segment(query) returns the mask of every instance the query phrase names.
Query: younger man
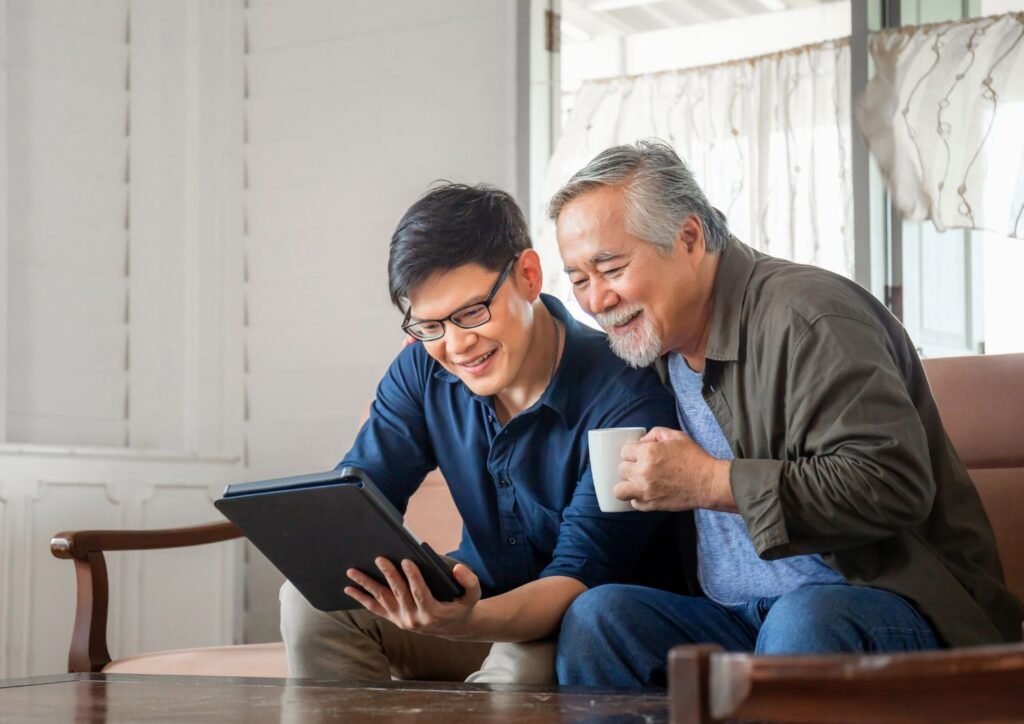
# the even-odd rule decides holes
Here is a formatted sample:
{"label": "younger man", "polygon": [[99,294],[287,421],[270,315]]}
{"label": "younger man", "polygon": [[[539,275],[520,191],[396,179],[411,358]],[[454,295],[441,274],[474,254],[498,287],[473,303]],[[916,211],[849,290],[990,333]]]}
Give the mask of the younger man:
{"label": "younger man", "polygon": [[575,322],[556,299],[541,294],[541,263],[529,240],[525,219],[511,197],[495,188],[449,184],[434,188],[407,211],[392,238],[388,270],[391,299],[405,313],[404,330],[419,341],[400,352],[380,384],[368,419],[341,464],[363,468],[400,511],[431,469],[441,468],[465,525],[453,573],[467,592],[452,604],[435,601],[412,562],[377,560],[387,587],[358,571],[338,571],[339,584],[367,609],[326,613],[313,609],[289,583],[282,588],[282,629],[292,676],[371,681],[404,678],[485,682],[540,683],[553,681],[554,644],[514,645],[553,637],[569,604],[591,586],[629,579],[663,517],[637,513],[603,514],[598,509],[589,467],[587,430],[606,427],[676,425],[675,403],[651,369],[631,369],[611,352],[604,336]]}

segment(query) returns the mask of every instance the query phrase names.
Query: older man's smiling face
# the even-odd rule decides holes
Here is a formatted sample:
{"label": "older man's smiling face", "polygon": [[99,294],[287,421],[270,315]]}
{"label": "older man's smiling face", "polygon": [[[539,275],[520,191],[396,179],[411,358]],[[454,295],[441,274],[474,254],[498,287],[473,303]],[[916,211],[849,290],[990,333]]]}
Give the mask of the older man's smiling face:
{"label": "older man's smiling face", "polygon": [[[697,267],[705,255],[701,233],[699,248],[678,240],[672,252],[664,252],[627,230],[626,199],[623,187],[598,187],[575,198],[563,207],[557,221],[557,235],[560,252],[577,300],[585,311],[593,316],[607,333],[613,351],[632,366],[646,366],[668,350],[686,347],[691,318],[704,291],[698,282]],[[689,233],[687,219],[680,234]]]}

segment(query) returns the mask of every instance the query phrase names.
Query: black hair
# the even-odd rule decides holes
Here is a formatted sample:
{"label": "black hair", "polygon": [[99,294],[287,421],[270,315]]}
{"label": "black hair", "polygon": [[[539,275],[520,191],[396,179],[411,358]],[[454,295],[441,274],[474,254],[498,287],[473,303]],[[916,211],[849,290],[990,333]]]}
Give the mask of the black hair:
{"label": "black hair", "polygon": [[435,274],[474,263],[492,271],[500,271],[511,259],[532,246],[525,216],[512,197],[502,190],[486,185],[469,185],[439,181],[407,210],[392,236],[388,264],[389,290],[392,302],[400,308],[411,291]]}

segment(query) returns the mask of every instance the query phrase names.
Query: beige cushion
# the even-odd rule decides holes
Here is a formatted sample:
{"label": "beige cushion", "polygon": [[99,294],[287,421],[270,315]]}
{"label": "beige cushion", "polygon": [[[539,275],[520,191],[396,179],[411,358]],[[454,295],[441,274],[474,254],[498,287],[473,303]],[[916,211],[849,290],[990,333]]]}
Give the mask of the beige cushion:
{"label": "beige cushion", "polygon": [[165,651],[122,658],[112,662],[103,669],[103,673],[212,676],[289,678],[284,643],[268,643]]}

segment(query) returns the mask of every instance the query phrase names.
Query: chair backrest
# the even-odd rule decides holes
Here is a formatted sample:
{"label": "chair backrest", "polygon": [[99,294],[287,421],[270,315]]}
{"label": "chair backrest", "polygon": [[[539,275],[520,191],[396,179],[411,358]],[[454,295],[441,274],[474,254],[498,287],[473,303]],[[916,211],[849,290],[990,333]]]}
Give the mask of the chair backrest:
{"label": "chair backrest", "polygon": [[1006,354],[924,360],[924,367],[946,430],[977,488],[994,530],[1008,587],[1020,598],[1024,599],[1024,354]]}

